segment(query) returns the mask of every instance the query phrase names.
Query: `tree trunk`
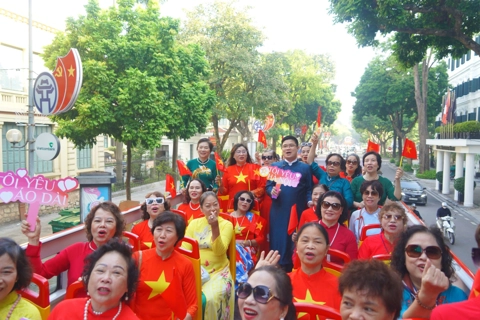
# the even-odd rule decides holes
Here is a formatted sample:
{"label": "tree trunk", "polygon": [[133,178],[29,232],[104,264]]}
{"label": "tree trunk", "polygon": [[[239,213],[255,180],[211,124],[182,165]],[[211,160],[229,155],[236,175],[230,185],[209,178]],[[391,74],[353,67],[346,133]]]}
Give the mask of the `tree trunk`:
{"label": "tree trunk", "polygon": [[392,157],[395,158],[396,158],[397,150],[396,151],[397,143],[397,135],[395,131],[393,133],[393,140],[392,153]]}
{"label": "tree trunk", "polygon": [[429,164],[428,151],[426,143],[426,140],[428,136],[427,125],[427,105],[428,83],[428,77],[429,69],[428,64],[425,58],[422,63],[422,81],[420,85],[419,70],[418,71],[419,66],[420,65],[416,64],[413,69],[414,73],[415,93],[415,97],[417,108],[418,118],[418,122],[419,140],[420,138],[418,154],[419,160],[419,172],[422,173],[427,170],[429,170]]}
{"label": "tree trunk", "polygon": [[131,163],[132,158],[131,141],[128,141],[126,145],[127,145],[127,163],[126,180],[125,184],[126,196],[126,200],[131,200],[130,179],[131,181]]}
{"label": "tree trunk", "polygon": [[[177,171],[177,161],[176,163],[178,156],[178,137],[177,137],[173,139],[173,145],[172,164],[172,171],[176,173]],[[175,182],[177,178],[177,174],[173,174]],[[181,181],[181,177],[179,176],[178,177]]]}
{"label": "tree trunk", "polygon": [[115,152],[116,166],[115,171],[116,169],[116,179],[117,183],[124,183],[123,172],[123,143],[119,141],[115,141],[115,145],[116,149]]}

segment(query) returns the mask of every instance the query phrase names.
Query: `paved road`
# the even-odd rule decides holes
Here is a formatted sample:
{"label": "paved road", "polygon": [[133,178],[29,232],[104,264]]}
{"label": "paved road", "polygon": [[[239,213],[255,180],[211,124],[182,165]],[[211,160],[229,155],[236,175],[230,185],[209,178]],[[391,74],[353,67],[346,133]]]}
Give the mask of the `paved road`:
{"label": "paved road", "polygon": [[[468,217],[458,213],[456,209],[450,208],[455,219],[456,229],[456,240],[454,245],[449,245],[452,250],[471,271],[475,273],[476,269],[471,258],[471,248],[475,246],[474,235],[477,224]],[[427,226],[435,225],[437,209],[441,206],[442,198],[434,191],[427,190],[428,196],[427,206],[422,206],[418,205],[417,208],[421,215],[424,219]],[[384,176],[392,180],[395,174],[395,169],[391,167],[388,162],[384,161],[381,169]],[[449,244],[446,238],[445,241]]]}

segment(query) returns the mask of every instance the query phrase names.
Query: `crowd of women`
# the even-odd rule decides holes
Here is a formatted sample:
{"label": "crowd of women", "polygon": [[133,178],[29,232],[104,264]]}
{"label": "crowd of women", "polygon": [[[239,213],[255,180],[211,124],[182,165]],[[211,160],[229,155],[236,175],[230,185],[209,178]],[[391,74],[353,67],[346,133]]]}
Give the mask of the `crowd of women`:
{"label": "crowd of women", "polygon": [[[222,176],[208,157],[213,147],[208,139],[200,139],[197,148],[199,157],[186,163],[193,175],[185,178],[184,203],[171,212],[170,201],[160,192],[149,192],[141,206],[143,220],[130,230],[138,236],[141,246],[135,253],[121,240],[125,225],[119,208],[111,202],[105,202],[91,209],[85,220],[86,242],[73,244],[46,261],[41,260],[40,220],[33,226],[22,220],[21,229],[29,241],[25,250],[9,239],[0,238],[0,319],[40,319],[39,312],[16,292],[28,286],[33,272],[49,279],[67,271],[69,286],[78,280],[83,282],[84,290],[77,292],[76,298],[65,300],[53,308],[50,319],[173,319],[196,319],[200,313],[203,319],[233,319],[235,308],[242,319],[297,319],[294,302],[305,302],[328,307],[339,312],[343,319],[367,319],[428,318],[437,305],[466,300],[465,291],[451,284],[455,279],[451,254],[438,229],[418,225],[407,228],[407,216],[404,208],[395,202],[400,199],[401,168],[397,171],[394,183],[378,174],[381,167],[381,156],[374,152],[364,153],[362,169],[358,155],[349,155],[346,160],[340,154],[328,154],[324,170],[314,160],[318,137],[314,135],[311,142],[300,147],[295,137],[287,136],[281,141],[286,171],[301,162],[300,171],[308,183],[304,183],[305,197],[296,197],[292,203],[305,200],[299,215],[297,228],[291,236],[279,226],[279,217],[273,208],[278,204],[276,197],[294,194],[292,189],[268,187],[266,179],[258,174],[260,165],[269,166],[280,160],[274,151],[267,150],[257,156],[255,165],[246,147],[240,144],[233,146],[225,171]],[[185,237],[195,240],[199,249],[201,272],[196,272],[191,261],[182,254],[182,250],[193,250],[192,242],[183,241]],[[283,234],[291,244],[277,249],[268,239]],[[197,274],[201,274],[201,301],[197,297]],[[228,206],[223,208],[219,196],[228,196]],[[236,249],[236,257],[227,255],[233,245]],[[378,259],[391,259],[390,267]]]}

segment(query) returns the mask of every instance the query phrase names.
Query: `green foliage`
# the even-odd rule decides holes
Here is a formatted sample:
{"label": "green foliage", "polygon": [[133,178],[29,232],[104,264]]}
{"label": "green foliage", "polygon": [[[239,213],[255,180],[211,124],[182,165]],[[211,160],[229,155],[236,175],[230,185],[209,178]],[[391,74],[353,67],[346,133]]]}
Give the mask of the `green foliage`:
{"label": "green foliage", "polygon": [[[454,189],[463,194],[464,194],[465,184],[465,178],[463,177],[461,177],[454,180]],[[474,180],[474,190],[476,187],[476,183]]]}
{"label": "green foliage", "polygon": [[428,49],[433,48],[436,53],[437,60],[451,55],[458,58],[472,50],[480,55],[480,45],[471,39],[480,32],[480,25],[478,21],[480,17],[480,0],[463,0],[442,2],[415,0],[405,2],[400,0],[380,1],[361,0],[357,1],[343,0],[330,0],[331,6],[331,12],[334,16],[335,22],[348,23],[348,31],[353,34],[360,46],[375,46],[379,44],[377,36],[379,32],[384,38],[393,34],[394,45],[393,50],[395,55],[407,66],[412,66],[424,58]]}
{"label": "green foliage", "polygon": [[441,183],[443,183],[443,171],[438,171],[440,172],[436,172],[435,176],[438,182],[439,181]]}
{"label": "green foliage", "polygon": [[392,158],[388,161],[391,163],[395,163],[395,159],[393,158]]}
{"label": "green foliage", "polygon": [[432,180],[436,179],[436,173],[434,169],[430,170],[427,170],[422,173],[417,173],[416,177],[422,179],[428,179]]}
{"label": "green foliage", "polygon": [[457,133],[465,132],[469,133],[476,132],[480,132],[480,122],[473,120],[471,121],[467,121],[459,123],[454,124],[453,129],[454,132]]}
{"label": "green foliage", "polygon": [[406,172],[413,172],[413,169],[411,165],[407,163],[403,164],[403,170]]}

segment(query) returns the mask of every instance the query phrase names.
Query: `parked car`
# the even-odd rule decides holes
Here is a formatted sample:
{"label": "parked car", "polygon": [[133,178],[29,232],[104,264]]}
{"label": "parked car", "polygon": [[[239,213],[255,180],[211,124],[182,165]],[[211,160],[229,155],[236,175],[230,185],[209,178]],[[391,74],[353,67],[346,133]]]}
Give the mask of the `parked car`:
{"label": "parked car", "polygon": [[427,205],[427,197],[426,188],[422,186],[419,182],[411,180],[401,180],[402,199],[406,203],[413,203]]}

